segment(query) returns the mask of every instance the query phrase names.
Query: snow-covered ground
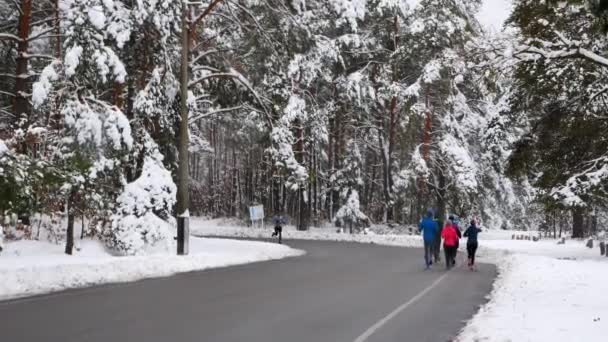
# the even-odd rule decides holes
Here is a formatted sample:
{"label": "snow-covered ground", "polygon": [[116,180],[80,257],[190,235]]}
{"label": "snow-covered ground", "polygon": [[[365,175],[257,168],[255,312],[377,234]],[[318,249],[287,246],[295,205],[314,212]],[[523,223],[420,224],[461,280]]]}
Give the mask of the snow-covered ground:
{"label": "snow-covered ground", "polygon": [[127,282],[146,278],[167,276],[178,273],[282,258],[301,255],[305,252],[282,245],[257,242],[192,237],[190,241],[190,254],[186,256],[159,254],[140,256],[114,256],[108,253],[99,241],[83,240],[79,249],[73,257],[63,254],[63,246],[44,242],[23,240],[4,244],[4,251],[0,253],[0,300],[51,292],[71,288],[84,287],[97,284]]}
{"label": "snow-covered ground", "polygon": [[[480,233],[479,261],[495,263],[500,271],[489,300],[471,320],[457,339],[462,342],[481,341],[519,342],[524,341],[605,341],[608,333],[608,297],[605,292],[608,281],[608,258],[600,256],[597,241],[592,249],[587,248],[584,241],[567,240],[565,244],[558,244],[554,239],[543,239],[537,242],[526,240],[512,240],[512,235],[537,236],[537,232],[520,232],[491,230]],[[300,232],[289,226],[284,229],[284,239],[330,240],[403,246],[422,246],[419,235],[389,234],[355,234],[337,233],[335,228],[314,228],[306,232]],[[239,226],[238,220],[211,220],[192,218],[192,232],[197,235],[269,238],[273,227],[257,228]],[[461,256],[466,253],[461,242]]]}
{"label": "snow-covered ground", "polygon": [[498,263],[500,274],[494,285],[490,301],[473,317],[458,339],[463,342],[476,341],[605,341],[608,331],[608,296],[606,296],[606,285],[608,281],[608,260],[561,260],[551,257],[514,253],[495,259]]}
{"label": "snow-covered ground", "polygon": [[[366,234],[359,234],[337,233],[337,228],[317,228],[313,227],[306,231],[297,231],[294,226],[287,225],[283,230],[283,237],[287,239],[317,240],[341,241],[367,243],[376,243],[385,245],[404,246],[416,247],[420,246],[420,238],[416,235],[394,234],[374,234],[371,230]],[[247,238],[269,238],[273,230],[271,226],[243,227],[237,220],[215,219],[211,220],[202,218],[192,217],[190,225],[191,234],[201,236],[217,236]]]}

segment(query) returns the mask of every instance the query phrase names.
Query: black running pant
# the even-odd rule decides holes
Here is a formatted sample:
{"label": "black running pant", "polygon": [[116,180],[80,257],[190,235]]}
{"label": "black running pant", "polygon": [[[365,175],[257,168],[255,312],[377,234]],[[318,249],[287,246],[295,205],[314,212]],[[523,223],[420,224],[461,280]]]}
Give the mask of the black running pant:
{"label": "black running pant", "polygon": [[471,266],[472,265],[473,265],[475,261],[475,257],[476,251],[478,247],[478,242],[476,241],[471,241],[473,242],[468,242],[467,245],[468,258]]}
{"label": "black running pant", "polygon": [[446,262],[446,266],[448,269],[454,266],[455,262],[456,250],[456,246],[446,246],[444,243],[444,250]]}
{"label": "black running pant", "polygon": [[274,227],[274,234],[273,232],[272,236],[278,236],[278,242],[281,243],[282,241],[282,226],[278,226],[278,225]]}

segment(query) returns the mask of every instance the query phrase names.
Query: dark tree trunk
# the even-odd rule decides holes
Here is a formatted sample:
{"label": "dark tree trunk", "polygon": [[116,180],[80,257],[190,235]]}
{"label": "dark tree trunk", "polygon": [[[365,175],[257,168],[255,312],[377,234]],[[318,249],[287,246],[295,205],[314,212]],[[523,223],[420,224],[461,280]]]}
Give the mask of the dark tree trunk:
{"label": "dark tree trunk", "polygon": [[68,219],[67,232],[65,249],[65,253],[69,255],[73,255],[74,237],[74,215],[72,206],[73,206],[72,200],[70,195],[70,199],[67,202],[68,208],[67,213],[68,211]]}
{"label": "dark tree trunk", "polygon": [[445,185],[445,177],[440,171],[438,174],[438,188],[434,190],[436,195],[437,211],[436,216],[441,222],[445,221],[446,213],[446,204],[445,195],[443,192]]}
{"label": "dark tree trunk", "polygon": [[583,238],[585,234],[584,233],[584,210],[581,208],[576,208],[572,209],[572,216],[573,220],[572,235],[573,238]]}
{"label": "dark tree trunk", "polygon": [[[303,231],[308,229],[309,221],[309,208],[308,204],[306,200],[310,201],[310,195],[306,196],[305,195],[307,188],[305,184],[301,184],[299,188],[298,195],[298,224],[297,229]],[[295,155],[296,159],[301,165],[305,165],[304,150],[304,134],[301,120],[296,120],[295,124],[297,132],[296,136],[297,136]]]}
{"label": "dark tree trunk", "polygon": [[28,55],[29,42],[28,38],[30,33],[30,26],[32,10],[32,0],[21,0],[21,13],[19,17],[19,30],[18,34],[20,40],[18,44],[16,69],[15,94],[13,109],[17,119],[22,115],[28,113],[29,104],[26,95],[28,93],[27,84],[27,77],[20,77],[28,74]]}
{"label": "dark tree trunk", "polygon": [[85,235],[85,217],[83,213],[81,216],[81,233],[80,238],[81,240],[84,239]]}
{"label": "dark tree trunk", "polygon": [[189,113],[187,100],[189,77],[189,66],[190,42],[188,22],[188,11],[186,7],[182,11],[181,25],[182,29],[181,38],[181,54],[180,77],[180,118],[179,131],[178,150],[179,160],[177,176],[177,201],[176,205],[177,223],[177,233],[178,237],[177,246],[177,255],[188,254],[187,244],[186,240],[189,236],[188,228],[189,224],[189,214],[186,215],[190,208],[189,187],[189,136],[188,117]]}

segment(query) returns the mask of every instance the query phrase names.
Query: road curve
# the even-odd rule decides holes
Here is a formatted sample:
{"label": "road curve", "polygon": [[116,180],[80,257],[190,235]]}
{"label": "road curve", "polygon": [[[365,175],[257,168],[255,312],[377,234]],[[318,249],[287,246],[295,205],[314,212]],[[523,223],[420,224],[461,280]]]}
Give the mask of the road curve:
{"label": "road curve", "polygon": [[157,342],[230,342],[234,341],[261,342],[279,341],[294,342],[360,342],[367,341],[390,342],[398,341],[429,342],[451,341],[480,306],[491,289],[496,270],[492,265],[479,265],[479,272],[474,272],[458,267],[446,273],[442,266],[424,272],[421,250],[365,244],[313,241],[286,241],[289,246],[307,251],[307,256],[177,275],[172,277],[140,281],[134,283],[100,286],[4,302],[0,302],[0,335],[3,341],[26,342],[32,341],[91,342],[128,341]]}

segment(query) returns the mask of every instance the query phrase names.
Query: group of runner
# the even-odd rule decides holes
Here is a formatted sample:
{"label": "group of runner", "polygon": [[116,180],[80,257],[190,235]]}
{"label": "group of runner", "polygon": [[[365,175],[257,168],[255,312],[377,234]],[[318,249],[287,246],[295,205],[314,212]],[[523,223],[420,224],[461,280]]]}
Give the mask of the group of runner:
{"label": "group of runner", "polygon": [[[434,218],[433,211],[430,209],[420,223],[419,230],[422,232],[424,244],[424,256],[426,269],[429,269],[433,263],[438,264],[440,260],[441,241],[443,240],[443,246],[446,268],[449,269],[456,265],[456,258],[460,240],[463,236],[457,221],[451,214],[443,227],[441,222]],[[482,230],[478,228],[475,220],[471,220],[469,227],[465,230],[464,235],[467,239],[468,266],[471,270],[475,270],[475,256],[478,246],[478,234]],[[277,237],[280,244],[282,241],[282,227],[287,221],[284,216],[279,213],[273,217],[274,231],[271,237]]]}
{"label": "group of runner", "polygon": [[[425,259],[425,265],[428,270],[433,263],[440,263],[440,255],[441,243],[442,239],[446,266],[448,270],[456,265],[456,256],[458,251],[460,239],[463,235],[457,221],[454,216],[450,215],[443,228],[441,222],[435,219],[432,211],[430,209],[420,223],[419,228],[423,236]],[[482,230],[478,228],[475,220],[471,220],[469,227],[465,230],[464,235],[467,239],[468,266],[471,270],[475,270],[475,256],[478,246],[478,234]]]}

